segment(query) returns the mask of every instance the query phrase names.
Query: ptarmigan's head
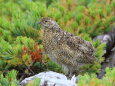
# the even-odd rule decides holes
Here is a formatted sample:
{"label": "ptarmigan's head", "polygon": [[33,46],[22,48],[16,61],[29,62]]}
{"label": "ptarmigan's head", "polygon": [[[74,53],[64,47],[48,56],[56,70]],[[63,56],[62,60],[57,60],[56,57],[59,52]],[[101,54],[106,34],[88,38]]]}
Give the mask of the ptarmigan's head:
{"label": "ptarmigan's head", "polygon": [[54,27],[58,27],[58,25],[55,21],[48,17],[44,18],[43,17],[39,23],[42,27],[44,29],[52,29]]}

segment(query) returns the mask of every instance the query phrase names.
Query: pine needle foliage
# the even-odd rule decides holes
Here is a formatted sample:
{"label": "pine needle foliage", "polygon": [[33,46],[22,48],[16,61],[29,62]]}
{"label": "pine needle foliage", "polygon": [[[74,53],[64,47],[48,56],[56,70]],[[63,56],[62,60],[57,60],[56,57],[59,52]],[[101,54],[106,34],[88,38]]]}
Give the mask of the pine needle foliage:
{"label": "pine needle foliage", "polygon": [[20,86],[19,81],[17,79],[17,73],[19,73],[15,70],[13,70],[9,72],[4,76],[4,75],[0,73],[0,86]]}
{"label": "pine needle foliage", "polygon": [[80,75],[79,78],[78,85],[81,86],[114,86],[115,84],[115,68],[111,69],[112,68],[106,68],[106,75],[101,79],[96,78],[96,76],[97,75],[93,74],[90,76],[87,74],[86,74],[83,76]]}

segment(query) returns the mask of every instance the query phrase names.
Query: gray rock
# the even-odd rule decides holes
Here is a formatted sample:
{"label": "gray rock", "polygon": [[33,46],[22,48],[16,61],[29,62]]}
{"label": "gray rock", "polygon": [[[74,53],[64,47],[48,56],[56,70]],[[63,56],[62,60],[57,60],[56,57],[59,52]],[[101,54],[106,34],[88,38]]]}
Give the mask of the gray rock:
{"label": "gray rock", "polygon": [[114,30],[106,34],[100,35],[96,37],[93,39],[94,41],[98,39],[99,41],[100,39],[100,43],[105,43],[106,45],[105,52],[107,53],[104,54],[105,60],[106,61],[102,62],[102,67],[99,74],[98,73],[98,78],[102,78],[105,74],[105,71],[106,67],[111,67],[109,68],[115,67],[115,29],[112,29]]}
{"label": "gray rock", "polygon": [[22,86],[26,86],[26,84],[30,81],[35,79],[36,78],[40,78],[41,79],[40,86],[77,86],[76,81],[76,77],[74,76],[70,79],[72,80],[68,80],[66,76],[62,74],[50,71],[48,72],[42,72],[36,75],[26,78],[20,83],[21,85]]}

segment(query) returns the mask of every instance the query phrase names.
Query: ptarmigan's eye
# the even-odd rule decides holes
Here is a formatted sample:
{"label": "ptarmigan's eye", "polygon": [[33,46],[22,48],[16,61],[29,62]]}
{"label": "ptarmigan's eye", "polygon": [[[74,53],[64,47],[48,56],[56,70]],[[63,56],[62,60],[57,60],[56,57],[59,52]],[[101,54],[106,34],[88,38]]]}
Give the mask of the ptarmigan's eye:
{"label": "ptarmigan's eye", "polygon": [[46,21],[48,20],[44,21],[45,23],[49,21]]}

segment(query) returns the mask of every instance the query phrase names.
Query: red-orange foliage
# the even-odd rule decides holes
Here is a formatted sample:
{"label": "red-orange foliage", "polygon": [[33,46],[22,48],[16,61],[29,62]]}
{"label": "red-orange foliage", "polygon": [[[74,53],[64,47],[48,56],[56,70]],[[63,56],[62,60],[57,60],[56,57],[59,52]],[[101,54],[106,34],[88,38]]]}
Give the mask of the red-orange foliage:
{"label": "red-orange foliage", "polygon": [[30,55],[33,61],[41,61],[42,59],[42,54],[43,50],[39,48],[39,45],[35,44],[34,47],[35,48],[31,50],[29,49],[25,46],[22,48],[22,56],[26,54]]}

